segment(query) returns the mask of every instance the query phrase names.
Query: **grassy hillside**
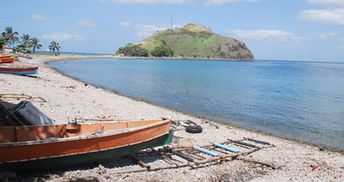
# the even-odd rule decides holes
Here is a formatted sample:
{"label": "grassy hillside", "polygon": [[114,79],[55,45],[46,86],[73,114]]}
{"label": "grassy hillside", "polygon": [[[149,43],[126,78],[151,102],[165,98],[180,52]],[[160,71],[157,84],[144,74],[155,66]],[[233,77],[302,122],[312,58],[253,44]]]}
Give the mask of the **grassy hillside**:
{"label": "grassy hillside", "polygon": [[137,44],[146,49],[150,53],[157,47],[165,46],[173,50],[173,57],[184,57],[207,58],[214,58],[237,59],[253,59],[254,57],[250,50],[246,46],[245,44],[237,40],[216,34],[210,31],[210,29],[200,25],[188,24],[183,27],[175,29],[170,29],[162,31],[157,32],[151,36],[143,40]]}

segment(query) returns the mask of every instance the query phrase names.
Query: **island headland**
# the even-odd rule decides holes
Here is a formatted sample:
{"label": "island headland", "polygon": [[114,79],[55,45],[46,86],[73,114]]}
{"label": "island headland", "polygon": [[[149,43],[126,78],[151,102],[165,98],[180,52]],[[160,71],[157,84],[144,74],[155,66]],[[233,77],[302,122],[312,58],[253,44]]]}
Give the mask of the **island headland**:
{"label": "island headland", "polygon": [[135,57],[154,57],[185,58],[208,59],[217,59],[240,60],[251,60],[255,58],[251,50],[242,41],[212,32],[211,29],[201,25],[189,23],[180,28],[177,28],[158,31],[152,35],[134,44],[130,43],[118,49],[115,54],[118,56]]}

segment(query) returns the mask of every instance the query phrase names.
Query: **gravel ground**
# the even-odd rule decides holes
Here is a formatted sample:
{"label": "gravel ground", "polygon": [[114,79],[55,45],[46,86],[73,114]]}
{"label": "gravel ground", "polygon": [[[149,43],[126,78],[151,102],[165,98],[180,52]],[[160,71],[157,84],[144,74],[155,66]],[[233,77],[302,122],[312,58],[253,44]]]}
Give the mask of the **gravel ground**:
{"label": "gravel ground", "polygon": [[[178,112],[122,96],[106,90],[92,86],[62,75],[43,63],[56,59],[55,57],[43,56],[38,56],[31,60],[22,60],[22,61],[40,64],[39,78],[35,78],[0,74],[0,93],[16,93],[42,97],[48,101],[43,103],[33,102],[42,111],[59,123],[66,123],[77,117],[89,118],[100,117],[112,117],[117,120],[127,120],[156,119],[162,117],[169,117],[180,120],[190,119],[201,125],[204,133],[198,134],[190,134],[181,129],[174,134],[180,139],[172,145],[179,146],[208,145],[214,142],[221,142],[230,139],[240,139],[247,137],[270,142],[277,146],[258,151],[250,155],[250,157],[270,162],[282,167],[277,170],[258,164],[236,160],[196,169],[190,169],[189,167],[156,171],[125,174],[119,174],[118,171],[129,169],[140,168],[129,159],[114,159],[98,164],[47,172],[21,174],[17,174],[17,178],[10,179],[17,181],[141,181],[344,181],[344,153],[330,151],[322,148],[259,133],[219,123],[217,128],[201,119]],[[76,56],[59,56],[58,59],[79,59],[88,57],[74,55]],[[163,161],[154,158],[149,160],[155,165],[162,165]],[[311,165],[315,165],[318,168],[312,171]],[[16,100],[7,100],[16,103]]]}

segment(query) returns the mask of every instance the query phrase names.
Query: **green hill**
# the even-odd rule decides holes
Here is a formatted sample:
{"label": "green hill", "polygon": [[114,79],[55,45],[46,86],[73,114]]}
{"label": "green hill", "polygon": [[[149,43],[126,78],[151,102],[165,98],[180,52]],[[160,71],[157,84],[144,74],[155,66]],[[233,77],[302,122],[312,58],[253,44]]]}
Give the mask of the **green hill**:
{"label": "green hill", "polygon": [[[135,49],[139,49],[146,52],[149,56],[157,56],[156,52],[164,48],[172,51],[172,55],[169,56],[178,57],[208,58],[235,59],[253,59],[254,57],[250,50],[246,46],[245,44],[237,40],[214,33],[209,29],[201,25],[192,24],[188,24],[181,28],[171,29],[160,31],[134,45],[128,45],[131,46],[136,46]],[[120,50],[124,48],[120,48],[116,53],[125,55],[126,53]],[[160,48],[159,50],[153,51],[158,48]],[[127,54],[126,56],[131,56]]]}

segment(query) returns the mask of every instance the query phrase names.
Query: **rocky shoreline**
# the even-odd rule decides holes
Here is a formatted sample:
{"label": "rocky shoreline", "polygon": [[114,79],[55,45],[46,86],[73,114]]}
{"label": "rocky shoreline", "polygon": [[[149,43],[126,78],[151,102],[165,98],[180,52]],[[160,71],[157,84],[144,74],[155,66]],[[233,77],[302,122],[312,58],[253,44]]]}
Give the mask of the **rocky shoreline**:
{"label": "rocky shoreline", "polygon": [[[112,117],[117,120],[129,120],[152,119],[163,117],[171,117],[177,120],[192,120],[203,126],[203,134],[190,134],[181,129],[174,134],[180,139],[175,145],[181,146],[204,145],[229,140],[240,139],[248,137],[270,142],[276,147],[264,149],[249,156],[255,159],[263,159],[282,167],[276,170],[262,165],[236,160],[217,165],[194,169],[185,168],[169,169],[158,171],[123,174],[119,174],[118,171],[137,167],[129,159],[110,160],[99,165],[81,166],[63,170],[37,173],[17,174],[17,181],[33,180],[56,181],[75,181],[79,180],[100,181],[135,181],[139,180],[150,181],[220,181],[240,179],[255,181],[342,181],[344,177],[344,154],[335,152],[309,145],[262,134],[257,132],[249,131],[216,122],[217,128],[202,119],[126,97],[118,95],[110,91],[95,87],[67,77],[48,67],[46,63],[50,61],[73,59],[112,58],[119,58],[112,56],[93,56],[63,55],[58,57],[48,56],[36,56],[31,60],[21,59],[22,61],[39,64],[40,66],[38,78],[34,78],[0,74],[0,93],[9,93],[26,94],[43,98],[48,102],[42,103],[33,103],[41,110],[59,123],[65,123],[72,120],[76,117],[92,118],[99,117]],[[152,161],[159,166],[159,158]],[[311,166],[318,166],[314,171]]]}

